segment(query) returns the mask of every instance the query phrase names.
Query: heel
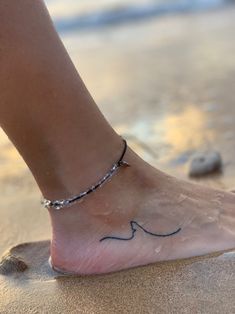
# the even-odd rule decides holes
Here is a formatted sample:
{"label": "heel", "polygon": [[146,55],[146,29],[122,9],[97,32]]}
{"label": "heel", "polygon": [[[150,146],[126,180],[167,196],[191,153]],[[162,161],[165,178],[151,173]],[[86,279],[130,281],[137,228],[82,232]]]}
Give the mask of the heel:
{"label": "heel", "polygon": [[68,276],[77,276],[79,275],[73,272],[70,272],[62,270],[56,267],[52,264],[51,255],[48,260],[48,263],[50,267],[53,271],[58,272],[60,274]]}

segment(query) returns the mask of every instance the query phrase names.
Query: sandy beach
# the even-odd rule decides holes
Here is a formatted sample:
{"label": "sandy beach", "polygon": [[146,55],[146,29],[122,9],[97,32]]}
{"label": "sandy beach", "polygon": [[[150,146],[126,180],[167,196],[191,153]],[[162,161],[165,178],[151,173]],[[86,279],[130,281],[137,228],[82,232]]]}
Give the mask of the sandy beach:
{"label": "sandy beach", "polygon": [[[197,182],[227,190],[235,187],[235,108],[234,99],[235,77],[234,39],[235,17],[235,7],[231,6],[222,10],[200,13],[162,17],[97,30],[63,34],[63,40],[75,64],[102,111],[118,132],[127,138],[131,147],[152,164],[172,175],[187,179],[190,158],[195,152],[209,148],[220,152],[223,159],[223,172],[197,180]],[[49,254],[50,225],[48,214],[40,205],[41,195],[30,172],[17,152],[4,133],[0,132],[1,162],[0,185],[1,192],[0,213],[0,254],[7,254],[0,267],[0,313],[93,313],[97,314],[130,313],[208,313],[235,313],[235,251],[184,260],[156,264],[103,276],[79,277],[66,277],[52,271],[47,262]],[[17,269],[13,256],[23,262]]]}

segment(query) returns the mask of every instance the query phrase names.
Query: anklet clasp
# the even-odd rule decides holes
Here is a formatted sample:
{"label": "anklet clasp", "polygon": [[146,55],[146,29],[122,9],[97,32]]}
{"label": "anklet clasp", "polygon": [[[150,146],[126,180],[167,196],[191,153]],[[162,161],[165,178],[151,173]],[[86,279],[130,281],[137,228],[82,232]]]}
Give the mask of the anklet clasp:
{"label": "anklet clasp", "polygon": [[72,204],[77,201],[81,200],[82,198],[86,196],[100,187],[112,177],[121,166],[130,166],[127,162],[123,160],[123,158],[126,152],[127,148],[127,144],[126,140],[123,139],[124,144],[124,148],[120,158],[105,175],[104,177],[100,179],[97,183],[91,186],[91,187],[77,195],[67,199],[53,200],[44,199],[42,200],[42,204],[45,208],[49,209],[53,208],[54,209],[59,210]]}

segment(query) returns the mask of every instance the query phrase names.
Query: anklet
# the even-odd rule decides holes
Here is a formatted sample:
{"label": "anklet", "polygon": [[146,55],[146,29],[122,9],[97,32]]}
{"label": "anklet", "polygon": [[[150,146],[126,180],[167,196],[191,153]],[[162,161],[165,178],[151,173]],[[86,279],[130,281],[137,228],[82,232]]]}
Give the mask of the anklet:
{"label": "anklet", "polygon": [[42,204],[45,208],[49,209],[52,208],[58,210],[59,210],[72,204],[75,202],[80,200],[103,185],[106,181],[112,177],[121,166],[130,166],[127,162],[123,160],[123,158],[126,152],[127,148],[127,143],[123,138],[124,148],[120,158],[119,159],[105,175],[104,177],[100,179],[97,183],[91,186],[91,187],[77,195],[67,199],[53,200],[44,199],[42,200]]}

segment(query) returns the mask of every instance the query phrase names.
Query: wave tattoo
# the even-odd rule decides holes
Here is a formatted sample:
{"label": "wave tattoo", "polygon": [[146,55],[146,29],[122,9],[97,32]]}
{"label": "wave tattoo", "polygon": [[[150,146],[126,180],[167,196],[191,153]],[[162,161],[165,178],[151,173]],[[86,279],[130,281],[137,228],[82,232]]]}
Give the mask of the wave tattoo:
{"label": "wave tattoo", "polygon": [[130,221],[130,224],[132,233],[130,237],[124,238],[125,237],[108,236],[101,238],[100,241],[101,242],[105,240],[117,240],[128,241],[133,239],[138,228],[139,228],[147,234],[152,235],[150,236],[161,237],[167,237],[172,236],[180,232],[181,230],[181,228],[179,228],[175,231],[170,233],[164,234],[153,233],[147,230],[138,223],[135,221]]}

